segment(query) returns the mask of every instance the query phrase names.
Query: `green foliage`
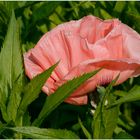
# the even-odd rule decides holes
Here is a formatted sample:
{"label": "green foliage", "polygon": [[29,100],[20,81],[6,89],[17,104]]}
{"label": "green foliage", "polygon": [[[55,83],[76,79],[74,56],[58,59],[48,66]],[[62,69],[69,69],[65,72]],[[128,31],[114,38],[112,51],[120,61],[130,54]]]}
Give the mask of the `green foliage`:
{"label": "green foliage", "polygon": [[126,5],[126,2],[125,1],[121,2],[122,1],[117,1],[114,8],[113,7],[114,14],[118,15],[122,13]]}
{"label": "green foliage", "polygon": [[17,81],[14,86],[14,87],[11,91],[9,98],[9,100],[7,106],[7,114],[10,118],[10,120],[16,121],[16,117],[18,108],[21,100],[21,98],[20,94],[22,90],[22,84],[21,86],[22,82],[23,81]]}
{"label": "green foliage", "polygon": [[24,95],[23,96],[23,97],[19,106],[19,113],[21,113],[21,114],[25,112],[27,107],[38,97],[42,87],[46,81],[50,76],[53,70],[54,70],[58,63],[57,63],[51,67],[50,68],[39,75],[38,75],[29,82],[31,83],[29,83],[24,87],[23,91],[22,91]]}
{"label": "green foliage", "polygon": [[14,127],[16,128],[12,127],[14,128],[7,128],[17,132],[19,132],[23,134],[29,138],[40,139],[75,139],[79,138],[76,134],[71,131],[59,129],[55,130],[56,129],[46,129],[34,127]]}
{"label": "green foliage", "polygon": [[[88,15],[93,15],[103,19],[117,18],[140,33],[140,2],[136,1],[123,2],[119,1],[62,1],[64,2],[54,1],[1,1],[0,4],[0,121],[0,138],[19,138],[51,138],[55,139],[60,138],[81,138],[103,138],[136,139],[140,138],[139,130],[140,128],[140,114],[138,110],[140,109],[140,77],[135,78],[128,80],[124,83],[116,87],[112,87],[115,81],[113,81],[108,87],[97,87],[97,89],[91,93],[95,99],[95,94],[97,94],[97,101],[89,97],[89,101],[88,105],[78,106],[70,105],[63,102],[71,93],[83,83],[97,72],[97,71],[85,74],[79,77],[72,79],[60,87],[58,89],[55,93],[47,97],[45,94],[41,93],[41,88],[49,77],[57,65],[57,64],[54,65],[47,70],[35,77],[30,82],[24,74],[23,59],[22,57],[23,53],[34,47],[43,34],[60,24],[72,20],[76,20]],[[94,107],[90,105],[90,100],[95,102]],[[39,127],[34,127],[33,125],[37,126]]]}
{"label": "green foliage", "polygon": [[127,94],[118,100],[116,101],[112,104],[109,106],[113,106],[127,102],[139,101],[140,99],[140,86],[134,86]]}
{"label": "green foliage", "polygon": [[78,87],[87,80],[96,74],[99,70],[97,70],[95,71],[90,73],[84,74],[81,76],[73,79],[69,81],[61,86],[51,95],[47,98],[45,103],[38,117],[34,122],[33,125],[37,125],[37,126],[41,124],[43,121],[50,113],[52,111],[66,99],[70,94],[74,92],[77,87]]}
{"label": "green foliage", "polygon": [[[23,75],[22,62],[21,53],[19,35],[19,28],[13,12],[12,11],[12,16],[10,21],[6,37],[4,41],[2,49],[0,55],[0,62],[1,66],[0,69],[0,101],[2,114],[4,117],[5,121],[15,120],[15,116],[19,102],[20,102],[20,95],[17,95],[17,92],[21,89],[22,85],[22,73]],[[8,100],[10,100],[8,105],[6,106]],[[10,115],[8,113],[10,112],[14,112]],[[15,109],[12,109],[13,108]]]}
{"label": "green foliage", "polygon": [[115,101],[116,97],[112,94],[111,93],[112,86],[113,86],[116,81],[118,77],[113,81],[112,82],[109,86],[108,86],[103,94],[104,94],[96,109],[93,120],[93,138],[98,139],[102,138],[101,139],[105,138],[107,139],[112,138],[113,133],[115,128],[117,124],[118,114],[119,116],[119,110],[118,106],[114,106],[116,107],[110,109],[106,109],[106,106],[109,105]]}
{"label": "green foliage", "polygon": [[125,132],[120,132],[119,134],[115,136],[115,139],[134,139],[134,137],[129,134]]}
{"label": "green foliage", "polygon": [[86,138],[91,139],[93,137],[91,135],[85,127],[82,122],[80,118],[78,118],[78,121],[86,137]]}
{"label": "green foliage", "polygon": [[34,23],[35,23],[40,20],[43,19],[44,19],[50,15],[51,15],[58,5],[59,5],[63,2],[55,1],[51,1],[53,2],[48,2],[44,3],[39,7],[34,10],[32,14],[32,16]]}

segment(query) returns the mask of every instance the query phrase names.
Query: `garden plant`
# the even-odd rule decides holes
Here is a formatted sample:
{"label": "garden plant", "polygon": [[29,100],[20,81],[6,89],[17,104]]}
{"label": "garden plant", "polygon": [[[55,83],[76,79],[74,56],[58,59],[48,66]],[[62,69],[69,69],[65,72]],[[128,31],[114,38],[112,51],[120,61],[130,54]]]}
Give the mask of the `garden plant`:
{"label": "garden plant", "polygon": [[138,1],[45,1],[1,1],[0,4],[0,139],[24,139],[28,138],[47,139],[114,139],[139,139],[140,137],[140,53],[140,2]]}

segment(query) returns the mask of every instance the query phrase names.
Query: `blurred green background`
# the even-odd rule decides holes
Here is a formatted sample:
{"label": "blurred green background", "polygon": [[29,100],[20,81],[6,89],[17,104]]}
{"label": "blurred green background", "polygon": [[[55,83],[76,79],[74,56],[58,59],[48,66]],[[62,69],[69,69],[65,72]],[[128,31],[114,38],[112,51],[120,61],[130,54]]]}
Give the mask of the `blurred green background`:
{"label": "blurred green background", "polygon": [[4,39],[5,34],[6,34],[8,22],[9,22],[11,9],[15,9],[16,16],[19,20],[21,28],[21,39],[23,44],[25,44],[30,48],[34,44],[36,44],[43,34],[60,24],[71,20],[76,20],[81,18],[84,16],[89,15],[93,15],[99,17],[103,19],[107,19],[116,18],[120,19],[123,23],[125,23],[134,29],[138,32],[140,32],[140,3],[138,0],[137,2],[131,1],[127,2],[123,1],[124,2],[118,1],[119,2],[113,1],[98,1],[100,2],[92,1],[93,2],[87,1],[76,2],[72,1],[60,1],[38,2],[34,1],[26,2],[27,1],[20,2],[16,1],[18,2],[0,2],[0,45]]}
{"label": "blurred green background", "polygon": [[[20,27],[21,41],[23,53],[33,47],[38,42],[42,35],[50,30],[56,26],[62,23],[72,20],[77,20],[83,17],[83,16],[92,15],[96,16],[100,18],[105,19],[117,18],[134,29],[140,34],[140,1],[130,1],[126,2],[116,1],[83,1],[79,2],[69,1],[53,1],[45,2],[33,1],[25,2],[27,1],[19,2],[8,2],[0,2],[0,46],[2,46],[7,30],[9,22],[12,9],[14,9],[16,17],[19,23]],[[63,103],[47,118],[46,123],[43,127],[60,128],[65,128],[70,129],[76,132],[81,138],[85,138],[85,137],[77,121],[77,117],[80,116],[84,124],[90,133],[91,130],[91,122],[92,118],[91,111],[92,108],[90,104],[83,106],[76,106],[70,105]],[[122,105],[120,110],[121,114],[118,122],[118,127],[115,131],[122,129],[126,131],[128,135],[121,134],[116,138],[131,138],[132,135],[135,138],[140,138],[140,102],[135,102],[131,103],[127,103]],[[31,120],[34,120],[44,103],[46,95],[44,94],[40,94],[39,98],[30,105],[29,109]],[[128,80],[123,84],[119,86],[115,87],[115,89],[119,89],[127,91],[134,85],[140,85],[140,77]]]}

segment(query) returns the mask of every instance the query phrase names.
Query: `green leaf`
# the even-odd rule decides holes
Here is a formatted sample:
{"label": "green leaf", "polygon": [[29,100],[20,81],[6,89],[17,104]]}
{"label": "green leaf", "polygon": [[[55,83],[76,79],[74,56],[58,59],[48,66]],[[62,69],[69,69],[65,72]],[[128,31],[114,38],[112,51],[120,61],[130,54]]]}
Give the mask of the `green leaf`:
{"label": "green leaf", "polygon": [[41,90],[41,89],[46,81],[50,76],[53,71],[58,64],[57,62],[56,64],[52,66],[48,69],[42,73],[38,75],[31,80],[29,84],[27,84],[23,90],[23,98],[19,107],[19,114],[23,114],[25,113],[26,109],[30,103],[31,103],[38,97]]}
{"label": "green leaf", "polygon": [[[130,1],[128,5],[128,11],[129,13],[133,13],[135,15],[140,15],[139,11],[139,7],[136,7],[140,5],[137,3],[135,2],[137,1]],[[138,8],[138,9],[137,10],[137,8]]]}
{"label": "green leaf", "polygon": [[21,96],[20,95],[23,87],[22,86],[22,82],[20,76],[19,78],[15,83],[15,85],[14,85],[12,90],[11,91],[10,98],[9,96],[9,101],[7,107],[7,114],[10,118],[11,121],[12,119],[15,123],[18,108],[21,100]]}
{"label": "green leaf", "polygon": [[133,139],[135,138],[126,132],[120,132],[119,134],[115,136],[115,139]]}
{"label": "green leaf", "polygon": [[115,97],[111,92],[112,87],[118,78],[118,76],[116,79],[112,81],[110,85],[107,87],[103,97],[96,109],[93,120],[92,124],[93,128],[93,138],[95,139],[112,138],[113,132],[117,124],[118,114],[119,116],[119,110],[118,106],[114,106],[116,107],[110,109],[106,109],[106,105],[109,104],[113,103],[116,99],[116,95]]}
{"label": "green leaf", "polygon": [[33,15],[33,17],[32,17],[34,22],[38,22],[37,21],[42,19],[45,18],[49,17],[53,12],[55,9],[55,8],[61,3],[57,1],[54,1],[50,2],[46,2],[43,4],[38,8],[34,11],[33,12],[32,16]]}
{"label": "green leaf", "polygon": [[13,12],[11,11],[15,9],[18,8],[18,3],[14,1],[8,2],[10,1],[4,1],[3,4],[7,10],[9,14]]}
{"label": "green leaf", "polygon": [[52,139],[75,139],[79,138],[74,132],[66,130],[58,129],[46,129],[34,127],[16,127],[14,128],[8,128],[6,129],[10,129],[16,132],[19,132],[23,134],[29,138],[42,139],[49,139],[47,138]]}
{"label": "green leaf", "polygon": [[91,139],[93,137],[91,135],[85,127],[82,122],[80,118],[78,116],[78,121],[86,137],[86,138]]}
{"label": "green leaf", "polygon": [[113,93],[114,95],[122,97],[127,95],[127,92],[125,91],[119,90],[115,90]]}
{"label": "green leaf", "polygon": [[2,92],[0,88],[0,107],[3,119],[7,122],[10,120],[8,115],[7,114],[6,106],[5,101],[5,97]]}
{"label": "green leaf", "polygon": [[117,1],[113,10],[113,11],[117,17],[118,15],[119,17],[119,13],[120,15],[124,9],[126,5],[126,2],[124,1]]}
{"label": "green leaf", "polygon": [[69,96],[70,96],[70,94],[74,92],[75,88],[76,89],[83,83],[97,73],[100,69],[93,72],[84,74],[82,76],[75,78],[74,79],[69,81],[58,88],[55,92],[56,93],[54,93],[47,97],[46,101],[38,117],[33,123],[33,125],[38,126],[42,123],[47,116],[59,105]]}
{"label": "green leaf", "polygon": [[133,87],[128,93],[129,94],[127,94],[113,103],[109,106],[107,107],[110,107],[120,104],[127,102],[139,101],[140,99],[140,86],[137,86],[137,85]]}
{"label": "green leaf", "polygon": [[27,110],[24,114],[23,119],[23,126],[30,126],[31,124],[31,117],[28,111]]}
{"label": "green leaf", "polygon": [[128,17],[128,19],[131,19],[133,24],[138,32],[140,33],[140,15],[131,13],[129,12],[126,13],[126,14]]}
{"label": "green leaf", "polygon": [[1,134],[5,129],[6,124],[3,124],[0,120],[0,136]]}
{"label": "green leaf", "polygon": [[[93,130],[93,138],[97,139],[112,138],[112,135],[114,130],[116,126],[119,113],[119,109],[118,106],[110,109],[104,109],[106,108],[102,105],[102,101],[98,106],[96,110],[94,115]],[[112,95],[111,94],[107,101],[108,101],[109,105],[111,101],[113,103],[116,98]]]}
{"label": "green leaf", "polygon": [[105,19],[112,19],[112,17],[108,12],[103,9],[100,8],[100,12],[101,16]]}
{"label": "green leaf", "polygon": [[[8,28],[7,34],[4,41],[2,49],[0,55],[0,65],[1,63],[0,72],[0,104],[3,117],[6,120],[4,121],[8,121],[14,117],[12,116],[8,116],[8,114],[6,118],[6,104],[8,100],[9,97],[13,96],[14,92],[10,92],[14,89],[15,85],[15,81],[16,82],[18,78],[22,79],[23,70],[22,67],[22,60],[20,47],[19,32],[19,28],[17,24],[17,22],[15,18],[14,12],[12,12],[12,14],[10,22]],[[12,105],[11,108],[9,105],[8,109],[11,113],[13,110],[13,109]],[[13,98],[13,102],[18,102],[18,100],[14,99]],[[11,102],[10,104],[15,104]],[[15,110],[13,111],[17,110],[14,108]],[[20,84],[22,85],[21,82]]]}
{"label": "green leaf", "polygon": [[118,120],[117,124],[122,127],[126,129],[125,130],[131,131],[134,127],[136,125],[132,122],[129,122],[132,120],[128,120],[127,116],[123,115],[120,115],[118,119]]}

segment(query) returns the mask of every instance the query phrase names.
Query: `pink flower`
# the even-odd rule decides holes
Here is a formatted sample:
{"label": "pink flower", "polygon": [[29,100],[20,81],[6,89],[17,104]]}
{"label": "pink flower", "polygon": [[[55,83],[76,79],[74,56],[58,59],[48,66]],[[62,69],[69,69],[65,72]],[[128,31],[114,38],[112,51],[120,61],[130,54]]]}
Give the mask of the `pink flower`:
{"label": "pink flower", "polygon": [[58,87],[65,82],[86,72],[89,72],[102,67],[103,69],[96,75],[90,79],[77,89],[65,102],[78,105],[87,103],[87,94],[95,89],[97,85],[102,85],[110,83],[118,74],[120,74],[119,78],[116,84],[117,85],[127,80],[128,78],[140,75],[140,35],[132,29],[126,25],[122,23],[117,19],[107,20],[102,20],[96,17],[92,16],[86,16],[79,20],[75,21],[71,21],[60,25],[44,35],[40,40],[35,47],[24,54],[25,69],[27,76],[31,79],[36,75],[42,72],[47,69],[54,64],[59,60],[61,60],[59,64],[46,83],[43,87],[42,90],[49,95],[55,91]]}

